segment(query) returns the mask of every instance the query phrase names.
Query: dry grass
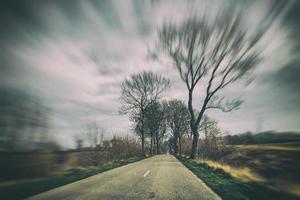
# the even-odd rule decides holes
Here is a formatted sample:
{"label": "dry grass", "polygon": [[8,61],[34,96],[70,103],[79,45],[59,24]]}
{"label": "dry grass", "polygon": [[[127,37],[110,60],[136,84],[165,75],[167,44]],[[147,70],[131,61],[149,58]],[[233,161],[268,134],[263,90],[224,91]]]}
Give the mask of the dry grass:
{"label": "dry grass", "polygon": [[271,185],[268,186],[273,189],[274,189],[274,190],[287,192],[287,193],[295,195],[300,197],[300,184],[295,182],[281,180],[277,180]]}
{"label": "dry grass", "polygon": [[[251,181],[247,182],[243,181],[239,178],[232,177],[226,172],[224,170],[230,171],[232,175],[240,176],[240,173],[236,173],[236,169],[240,169],[241,168],[225,167],[225,165],[218,163],[206,161],[207,162],[198,163],[194,160],[186,158],[180,157],[178,159],[195,174],[207,184],[211,188],[225,200],[242,200],[240,199],[265,200],[299,200],[299,196],[293,195],[298,188],[293,185],[285,185],[290,189],[281,190],[276,187],[271,188],[268,182],[261,182]],[[281,184],[285,184],[285,182],[281,182]],[[250,177],[245,176],[249,179]],[[246,173],[242,173],[242,175]],[[269,181],[269,179],[266,180]]]}
{"label": "dry grass", "polygon": [[259,175],[249,168],[247,167],[236,168],[226,164],[213,161],[209,160],[199,160],[196,162],[200,163],[204,163],[208,165],[210,167],[216,169],[221,169],[225,172],[229,174],[234,177],[246,182],[251,181],[259,182],[263,182],[266,180],[261,176]]}
{"label": "dry grass", "polygon": [[197,161],[200,162],[205,163],[209,166],[216,169],[221,169],[232,176],[244,181],[260,182],[277,191],[282,191],[299,196],[300,196],[300,146],[300,142],[263,144],[243,145],[235,145],[232,152],[222,158],[222,162],[216,162],[207,160]]}

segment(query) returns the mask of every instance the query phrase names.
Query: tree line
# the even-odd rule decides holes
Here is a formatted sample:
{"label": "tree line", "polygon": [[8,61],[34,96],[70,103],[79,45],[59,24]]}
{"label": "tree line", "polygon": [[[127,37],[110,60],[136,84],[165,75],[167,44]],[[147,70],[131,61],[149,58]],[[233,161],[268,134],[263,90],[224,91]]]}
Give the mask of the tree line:
{"label": "tree line", "polygon": [[300,141],[300,137],[299,133],[293,132],[284,132],[264,131],[266,132],[255,133],[249,132],[233,135],[226,135],[224,138],[227,144],[233,145],[252,144],[265,144],[276,143],[291,142]]}

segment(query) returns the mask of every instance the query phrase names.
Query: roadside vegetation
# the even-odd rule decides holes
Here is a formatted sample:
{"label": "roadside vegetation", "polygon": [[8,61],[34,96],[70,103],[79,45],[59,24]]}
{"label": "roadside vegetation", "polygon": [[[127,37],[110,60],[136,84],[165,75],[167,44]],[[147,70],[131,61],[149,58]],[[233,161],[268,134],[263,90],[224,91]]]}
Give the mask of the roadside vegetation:
{"label": "roadside vegetation", "polygon": [[300,196],[300,171],[299,167],[300,163],[299,156],[300,158],[300,147],[299,142],[292,142],[288,143],[282,143],[247,145],[241,145],[233,146],[233,149],[231,153],[223,157],[219,162],[220,163],[231,166],[235,168],[241,169],[248,169],[252,176],[248,176],[251,181],[255,181],[254,176],[259,177],[264,184],[273,189],[277,191],[283,191],[292,194]]}
{"label": "roadside vegetation", "polygon": [[[112,140],[99,141],[91,140],[94,143],[89,147],[83,147],[80,145],[75,149],[67,151],[51,150],[19,152],[1,152],[1,158],[6,161],[0,164],[0,169],[3,173],[0,178],[0,199],[22,199],[51,189],[60,186],[80,180],[99,173],[143,159],[139,154],[140,145],[135,138],[115,136]],[[89,129],[91,132],[87,135],[91,136],[98,136],[100,128],[94,129]]]}
{"label": "roadside vegetation", "polygon": [[[210,140],[206,141],[205,137],[199,140],[198,158],[191,160],[186,157],[179,157],[180,160],[192,171],[205,182],[224,199],[300,199],[300,168],[299,170],[300,145],[299,141],[289,142],[285,142],[297,137],[297,135],[288,133],[278,133],[283,142],[280,142],[277,138],[277,143],[263,144],[250,144],[258,138],[263,137],[265,141],[273,141],[273,133],[267,133],[251,134],[247,133],[247,137],[242,136],[236,136],[242,144],[235,144],[237,145],[228,144],[226,140],[227,136],[218,138],[218,143]],[[215,129],[210,129],[209,134],[216,134]],[[232,194],[228,193],[232,190]],[[250,138],[254,140],[247,140]]]}
{"label": "roadside vegetation", "polygon": [[222,199],[227,200],[265,200],[269,199],[284,200],[295,200],[300,199],[299,197],[280,191],[275,190],[270,188],[266,185],[262,183],[258,182],[248,181],[244,181],[238,178],[231,176],[230,174],[219,168],[215,168],[210,166],[205,163],[199,163],[194,160],[183,157],[177,157],[181,162],[203,181],[219,195]]}

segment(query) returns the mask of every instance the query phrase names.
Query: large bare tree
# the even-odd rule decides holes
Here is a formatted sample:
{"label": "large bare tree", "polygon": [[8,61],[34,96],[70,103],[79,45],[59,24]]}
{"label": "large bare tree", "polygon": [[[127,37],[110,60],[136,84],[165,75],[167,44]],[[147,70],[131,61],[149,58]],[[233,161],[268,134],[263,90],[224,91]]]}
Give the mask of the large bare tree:
{"label": "large bare tree", "polygon": [[[242,101],[238,99],[227,100],[218,92],[235,82],[249,75],[260,61],[260,52],[256,45],[266,31],[272,20],[273,15],[268,15],[258,28],[250,34],[244,24],[242,13],[228,12],[221,12],[214,18],[206,16],[189,18],[179,24],[169,23],[165,23],[159,31],[159,44],[165,54],[173,60],[181,78],[184,82],[188,90],[188,107],[191,119],[190,124],[193,136],[193,142],[190,157],[195,158],[199,136],[198,128],[206,110],[209,109],[218,109],[227,112],[239,107]],[[200,85],[204,87],[201,93],[202,97],[202,102],[197,102],[199,112],[195,113],[193,105],[193,97],[196,85]]]}
{"label": "large bare tree", "polygon": [[145,71],[140,73],[132,75],[129,79],[125,79],[122,83],[121,88],[121,97],[123,104],[120,109],[121,113],[129,114],[130,120],[137,124],[136,128],[139,132],[141,138],[142,146],[142,155],[145,156],[145,122],[146,112],[149,106],[153,104],[160,98],[162,94],[170,85],[169,80],[168,80],[160,75],[155,74],[149,71],[147,72]]}

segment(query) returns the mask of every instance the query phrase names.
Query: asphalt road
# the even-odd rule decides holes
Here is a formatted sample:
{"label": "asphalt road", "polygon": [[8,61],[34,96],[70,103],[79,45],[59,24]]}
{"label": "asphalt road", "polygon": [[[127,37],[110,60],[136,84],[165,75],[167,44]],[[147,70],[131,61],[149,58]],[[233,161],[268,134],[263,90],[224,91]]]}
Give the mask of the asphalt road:
{"label": "asphalt road", "polygon": [[191,200],[209,200],[222,199],[218,196],[190,171],[184,166],[174,157],[170,155],[159,155],[144,160],[121,167],[69,184],[29,198],[29,199],[34,200],[49,199],[53,200],[68,199],[72,200],[76,199],[89,200],[116,200],[120,199],[129,200],[153,199],[170,200],[180,200],[184,199]]}

